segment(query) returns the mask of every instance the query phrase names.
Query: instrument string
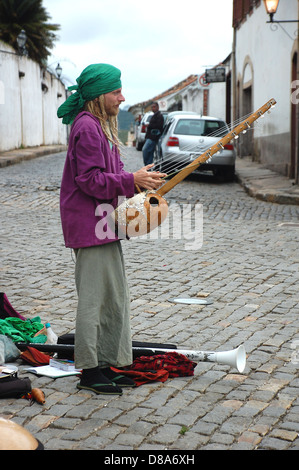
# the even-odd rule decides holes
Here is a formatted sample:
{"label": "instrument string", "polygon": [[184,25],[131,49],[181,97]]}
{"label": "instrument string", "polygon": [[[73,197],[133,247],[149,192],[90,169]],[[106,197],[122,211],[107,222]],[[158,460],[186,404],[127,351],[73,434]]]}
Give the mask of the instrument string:
{"label": "instrument string", "polygon": [[[246,115],[245,115],[240,118],[229,124],[228,123],[229,132],[231,131],[239,124],[245,119],[251,115],[252,114],[248,114]],[[212,132],[207,136],[210,137],[219,137],[220,139],[221,135],[219,133],[220,129],[219,128]],[[127,147],[124,145],[122,145],[123,154],[125,155],[126,153]],[[183,150],[188,149],[189,145],[185,145],[187,146],[182,147]],[[189,148],[194,148],[194,144],[193,144],[189,146],[191,147]],[[227,129],[225,129],[225,136],[227,133]],[[193,136],[196,137],[202,137],[199,135],[197,136]],[[209,148],[209,146],[206,147]]]}
{"label": "instrument string", "polygon": [[[164,154],[163,163],[163,172],[167,173],[172,172],[167,176],[172,176],[180,171],[191,162],[190,154],[185,156],[180,155],[180,163],[173,162],[173,155],[170,151]],[[188,145],[181,147],[182,151],[190,152],[194,152],[194,159],[203,154],[212,146],[208,144],[206,147],[202,147],[200,152],[194,148],[195,143],[192,145]],[[258,120],[256,120],[244,133],[263,128]],[[236,121],[231,125],[230,132],[239,124],[245,120],[249,115],[247,115]],[[219,133],[219,129],[213,133],[209,134],[209,137],[219,137],[219,141],[222,136]],[[160,169],[161,162],[155,162],[154,161],[155,165],[151,171],[156,171]],[[196,168],[201,164],[197,163],[193,165]],[[234,139],[235,140],[239,139],[239,135],[236,135]],[[264,114],[259,117],[264,117]],[[254,128],[252,127],[254,123]]]}
{"label": "instrument string", "polygon": [[[211,143],[205,145],[207,146],[201,148],[199,152],[199,150],[196,143],[189,144],[181,147],[180,150],[182,152],[186,152],[186,155],[180,155],[180,162],[173,162],[173,155],[170,151],[164,154],[163,163],[163,172],[169,172],[176,168],[180,168],[184,166],[192,161],[188,152],[194,152],[194,159],[207,151],[211,146],[215,144],[215,142]],[[212,133],[207,136],[214,138],[216,137],[220,139],[226,135],[218,129],[218,130]],[[160,167],[160,161],[156,162],[153,168],[155,170]]]}
{"label": "instrument string", "polygon": [[[180,152],[185,152],[185,154],[178,154],[180,158],[179,162],[174,161],[173,154],[171,151],[165,153],[162,160],[154,158],[154,165],[151,169],[151,171],[160,171],[162,162],[163,166],[163,172],[167,173],[167,177],[172,176],[181,171],[184,167],[189,165],[197,158],[218,142],[211,143],[202,148],[199,151],[198,146],[195,142],[180,147]],[[249,113],[228,124],[227,128],[219,128],[203,137],[219,138],[219,140],[227,135],[227,129],[231,132],[251,115],[251,113]],[[249,126],[243,133],[253,131],[253,124],[257,124],[257,120]],[[126,152],[126,148],[124,145],[123,150],[123,156]],[[201,163],[195,163],[194,168],[198,167]],[[240,135],[236,135],[233,139],[238,139]],[[190,153],[194,153],[194,157],[192,160]],[[262,114],[258,117],[263,118],[265,114]],[[191,137],[200,138],[200,135]]]}

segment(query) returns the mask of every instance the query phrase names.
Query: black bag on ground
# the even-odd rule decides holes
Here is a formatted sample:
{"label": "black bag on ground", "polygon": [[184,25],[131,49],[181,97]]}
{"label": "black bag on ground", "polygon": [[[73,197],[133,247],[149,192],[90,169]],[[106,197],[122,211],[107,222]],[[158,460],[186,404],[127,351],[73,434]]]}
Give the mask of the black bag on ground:
{"label": "black bag on ground", "polygon": [[0,398],[20,398],[24,395],[31,392],[32,388],[31,386],[31,382],[29,378],[20,379],[16,376],[9,375],[6,377],[2,377],[0,380]]}

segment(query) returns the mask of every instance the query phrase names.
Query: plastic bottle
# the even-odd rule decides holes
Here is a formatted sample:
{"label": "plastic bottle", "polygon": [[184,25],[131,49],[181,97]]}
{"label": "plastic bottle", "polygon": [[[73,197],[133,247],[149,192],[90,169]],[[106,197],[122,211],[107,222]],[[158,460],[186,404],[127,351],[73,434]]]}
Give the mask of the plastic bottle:
{"label": "plastic bottle", "polygon": [[57,336],[52,329],[50,323],[47,323],[45,324],[46,330],[47,339],[46,344],[57,344],[58,338]]}

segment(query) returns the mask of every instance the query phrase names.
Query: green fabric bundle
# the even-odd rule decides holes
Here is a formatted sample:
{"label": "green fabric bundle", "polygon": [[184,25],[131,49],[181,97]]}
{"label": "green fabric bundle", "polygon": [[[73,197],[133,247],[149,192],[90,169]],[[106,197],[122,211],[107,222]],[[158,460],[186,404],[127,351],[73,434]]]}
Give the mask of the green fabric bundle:
{"label": "green fabric bundle", "polygon": [[5,319],[0,319],[0,333],[12,339],[13,342],[39,343],[45,343],[47,339],[47,336],[41,334],[36,337],[33,336],[44,327],[39,317],[36,317],[31,320],[24,320],[17,318],[13,317],[9,317]]}
{"label": "green fabric bundle", "polygon": [[68,88],[68,90],[77,90],[74,94],[70,95],[66,101],[58,108],[57,114],[59,118],[63,118],[62,122],[65,124],[71,124],[77,115],[83,108],[86,101],[90,101],[101,95],[115,90],[121,88],[121,74],[120,70],[113,66],[108,64],[92,64],[85,68],[76,80],[78,84]]}

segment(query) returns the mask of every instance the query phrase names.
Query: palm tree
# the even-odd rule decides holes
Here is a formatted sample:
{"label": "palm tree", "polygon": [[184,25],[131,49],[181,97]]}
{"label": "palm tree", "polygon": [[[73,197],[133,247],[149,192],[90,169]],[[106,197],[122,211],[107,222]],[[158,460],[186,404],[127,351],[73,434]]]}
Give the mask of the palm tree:
{"label": "palm tree", "polygon": [[0,0],[0,39],[17,49],[17,43],[16,39],[21,30],[25,30],[27,37],[26,47],[28,52],[28,56],[33,60],[44,66],[46,65],[48,56],[51,55],[50,49],[54,47],[54,43],[58,38],[54,31],[60,30],[60,25],[56,24],[49,24],[48,21],[51,18],[42,4],[42,0]]}

